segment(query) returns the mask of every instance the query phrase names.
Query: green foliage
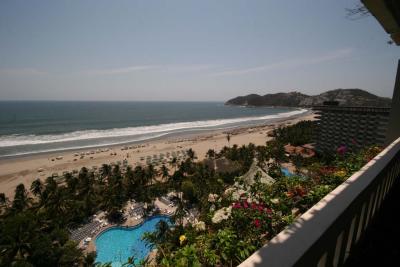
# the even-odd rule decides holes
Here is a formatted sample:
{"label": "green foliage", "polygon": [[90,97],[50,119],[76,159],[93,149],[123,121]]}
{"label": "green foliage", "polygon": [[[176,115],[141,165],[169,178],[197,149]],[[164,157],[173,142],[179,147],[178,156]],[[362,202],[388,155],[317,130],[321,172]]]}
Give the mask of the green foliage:
{"label": "green foliage", "polygon": [[82,252],[76,248],[76,244],[68,240],[68,235],[65,230],[49,225],[49,221],[39,217],[31,211],[24,211],[17,214],[9,215],[1,220],[0,237],[0,251],[2,251],[0,259],[0,266],[11,266],[15,264],[19,265],[46,266],[70,266],[77,262],[80,262],[82,258]]}
{"label": "green foliage", "polygon": [[239,163],[241,167],[240,172],[243,173],[247,171],[251,165],[256,154],[256,148],[254,144],[250,143],[249,145],[243,145],[239,148],[236,144],[231,147],[225,147],[218,153],[218,157],[225,157],[230,160]]}
{"label": "green foliage", "polygon": [[28,207],[30,200],[29,196],[28,198],[28,193],[26,190],[24,185],[23,184],[19,184],[16,188],[14,198],[14,200],[12,204],[12,210],[15,212],[20,212],[24,210],[24,209]]}
{"label": "green foliage", "polygon": [[170,266],[185,267],[198,267],[202,266],[197,256],[196,249],[194,245],[189,245],[191,246],[186,246],[182,248],[177,251],[173,258],[173,264]]}
{"label": "green foliage", "polygon": [[[77,227],[87,222],[91,215],[100,210],[105,210],[110,221],[123,222],[122,210],[127,201],[132,198],[138,201],[152,203],[155,198],[172,190],[179,192],[177,199],[177,209],[172,218],[176,226],[171,227],[163,221],[159,223],[153,233],[146,233],[143,237],[150,247],[157,249],[156,263],[161,266],[233,266],[239,264],[258,248],[296,219],[298,215],[312,206],[361,167],[379,152],[379,148],[374,147],[357,152],[330,156],[323,159],[315,157],[310,159],[292,158],[296,166],[307,169],[307,173],[288,178],[282,174],[280,162],[288,160],[283,149],[284,144],[300,145],[312,141],[313,122],[303,122],[274,131],[276,138],[262,146],[250,145],[225,147],[219,152],[208,150],[208,158],[226,157],[239,167],[234,173],[217,173],[201,163],[194,162],[195,156],[193,149],[189,151],[187,160],[180,162],[175,158],[170,163],[173,173],[164,165],[158,170],[153,166],[129,168],[123,174],[118,166],[103,165],[98,175],[83,167],[78,175],[66,174],[64,183],[58,183],[51,176],[44,181],[34,180],[28,193],[24,185],[18,185],[11,203],[4,194],[0,194],[0,266],[93,266],[95,255],[84,255],[69,238],[67,229]],[[251,186],[246,187],[247,193],[234,203],[223,192],[235,182],[235,177],[247,172],[255,157],[261,168],[268,167],[268,173],[277,181],[270,185],[261,184],[258,180]],[[200,213],[198,219],[205,224],[206,229],[198,230],[195,225],[188,224],[183,227],[183,220],[189,210],[194,208]],[[212,224],[213,210],[232,206],[230,217],[217,224]],[[132,257],[125,266],[145,266],[145,261],[137,265]],[[218,194],[217,200],[209,202],[209,194]],[[157,176],[163,177],[163,183],[155,181]],[[270,158],[274,159],[273,163],[266,163]],[[185,237],[184,243],[179,240],[181,236]]]}
{"label": "green foliage", "polygon": [[310,121],[301,121],[294,125],[284,127],[274,130],[273,135],[276,137],[275,140],[280,143],[285,144],[289,143],[295,146],[302,145],[312,142],[315,128],[314,122]]}
{"label": "green foliage", "polygon": [[93,266],[89,257],[84,257],[74,242],[68,240],[68,228],[74,228],[86,222],[90,216],[101,209],[107,211],[109,221],[119,222],[123,220],[121,210],[128,199],[135,195],[139,201],[144,200],[149,202],[161,193],[166,192],[167,188],[151,181],[154,172],[152,168],[129,170],[123,175],[118,167],[112,167],[108,165],[103,165],[100,174],[96,175],[83,167],[77,176],[65,174],[65,183],[58,184],[53,177],[48,177],[45,181],[35,180],[30,187],[33,199],[23,184],[17,186],[11,206],[3,193],[2,196],[0,218],[0,266],[22,265],[29,266],[69,266],[77,264],[84,266]]}
{"label": "green foliage", "polygon": [[311,206],[312,204],[316,203],[326,195],[330,192],[331,192],[334,187],[335,186],[329,185],[317,185],[312,188],[304,199],[303,203],[307,205],[307,206]]}
{"label": "green foliage", "polygon": [[182,189],[181,189],[183,193],[183,197],[188,201],[191,203],[195,203],[199,200],[196,197],[195,193],[195,189],[194,185],[191,181],[187,180],[182,183]]}
{"label": "green foliage", "polygon": [[277,179],[284,177],[284,176],[281,169],[280,165],[276,163],[272,163],[268,165],[268,176],[269,174],[272,178]]}

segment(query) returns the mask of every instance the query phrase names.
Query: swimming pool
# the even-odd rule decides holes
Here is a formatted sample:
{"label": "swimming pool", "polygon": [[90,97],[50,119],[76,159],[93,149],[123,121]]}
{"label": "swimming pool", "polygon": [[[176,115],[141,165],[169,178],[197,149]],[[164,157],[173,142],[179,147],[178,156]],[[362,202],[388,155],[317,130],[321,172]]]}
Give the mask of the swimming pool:
{"label": "swimming pool", "polygon": [[282,167],[281,170],[284,175],[288,177],[294,176],[295,175],[286,168]]}
{"label": "swimming pool", "polygon": [[305,180],[303,179],[307,179],[307,177],[305,175],[301,174],[292,173],[290,170],[284,167],[281,167],[281,170],[282,172],[285,176],[290,178],[291,177],[295,176],[299,178]]}
{"label": "swimming pool", "polygon": [[150,248],[146,247],[146,243],[141,240],[143,233],[154,231],[157,223],[162,220],[169,222],[169,217],[167,216],[157,215],[159,216],[154,216],[146,220],[138,226],[125,228],[123,227],[113,227],[101,233],[95,240],[97,255],[96,262],[103,263],[111,262],[113,267],[119,267],[127,261],[128,257],[135,256],[135,262],[138,263],[141,259],[145,258],[150,251]]}

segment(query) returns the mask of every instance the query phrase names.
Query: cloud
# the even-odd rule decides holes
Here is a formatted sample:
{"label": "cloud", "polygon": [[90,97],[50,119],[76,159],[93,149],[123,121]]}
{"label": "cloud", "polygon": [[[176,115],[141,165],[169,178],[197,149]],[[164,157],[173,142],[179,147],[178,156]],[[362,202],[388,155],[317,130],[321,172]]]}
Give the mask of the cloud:
{"label": "cloud", "polygon": [[133,72],[150,70],[159,68],[161,66],[153,65],[143,65],[141,66],[133,66],[121,68],[110,69],[106,69],[90,70],[85,72],[86,74],[95,75],[107,75],[124,74],[133,73]]}
{"label": "cloud", "polygon": [[236,69],[218,72],[211,75],[213,76],[220,76],[241,75],[251,73],[282,69],[306,66],[326,62],[331,61],[349,56],[352,53],[353,49],[349,48],[345,48],[347,49],[342,49],[330,52],[326,54],[315,57],[299,59],[289,60],[260,66],[242,69]]}
{"label": "cloud", "polygon": [[175,65],[171,64],[172,65],[142,65],[125,67],[121,68],[109,69],[103,69],[91,70],[83,72],[84,74],[95,75],[113,75],[128,74],[143,71],[155,70],[159,71],[170,72],[196,72],[201,71],[208,70],[214,67],[213,65],[201,64],[194,64],[184,65],[186,64],[178,65],[180,64]]}
{"label": "cloud", "polygon": [[192,64],[186,65],[182,64],[184,65],[165,65],[163,68],[163,70],[167,71],[178,72],[195,72],[209,70],[215,68],[215,66],[214,65],[204,64]]}
{"label": "cloud", "polygon": [[0,68],[0,74],[9,75],[44,75],[49,74],[48,72],[44,71],[34,68]]}
{"label": "cloud", "polygon": [[[98,76],[107,75],[111,76],[116,75],[123,75],[130,74],[138,72],[151,71],[169,72],[171,73],[175,72],[179,73],[184,72],[200,72],[209,70],[216,67],[214,65],[200,64],[166,64],[164,65],[138,65],[118,68],[102,69],[93,69],[74,72],[65,72],[62,74],[80,74]],[[0,75],[21,76],[41,75],[50,74],[55,74],[54,72],[50,72],[37,69],[33,68],[0,68]]]}

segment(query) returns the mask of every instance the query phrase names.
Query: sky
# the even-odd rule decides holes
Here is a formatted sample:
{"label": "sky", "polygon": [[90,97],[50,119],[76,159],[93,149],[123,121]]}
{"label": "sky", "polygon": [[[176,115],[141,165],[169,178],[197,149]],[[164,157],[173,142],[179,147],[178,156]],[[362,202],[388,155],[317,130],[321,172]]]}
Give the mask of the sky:
{"label": "sky", "polygon": [[196,1],[184,0],[144,1],[124,0],[117,1],[99,0],[33,1],[1,0],[0,5],[0,100],[103,100],[154,101],[225,101],[236,96],[254,93],[261,94],[296,91],[312,95],[336,88],[362,88],[380,96],[391,97],[393,90],[400,50],[398,46],[388,44],[389,37],[373,16],[358,19],[348,19],[346,9],[354,7],[360,1],[352,0],[260,0],[244,1],[230,0],[222,1],[208,0]]}

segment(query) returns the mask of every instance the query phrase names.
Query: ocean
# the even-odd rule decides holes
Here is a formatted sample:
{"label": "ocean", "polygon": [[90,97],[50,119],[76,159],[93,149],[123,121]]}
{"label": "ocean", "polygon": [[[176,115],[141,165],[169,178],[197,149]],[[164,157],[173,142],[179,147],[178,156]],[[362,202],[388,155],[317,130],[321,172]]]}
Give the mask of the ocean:
{"label": "ocean", "polygon": [[42,101],[1,101],[0,106],[0,158],[47,152],[84,148],[102,147],[112,145],[138,142],[175,134],[190,133],[215,129],[225,129],[243,126],[255,125],[301,114],[308,111],[303,109],[260,107],[255,108],[249,107],[227,106],[219,102],[76,102]]}

